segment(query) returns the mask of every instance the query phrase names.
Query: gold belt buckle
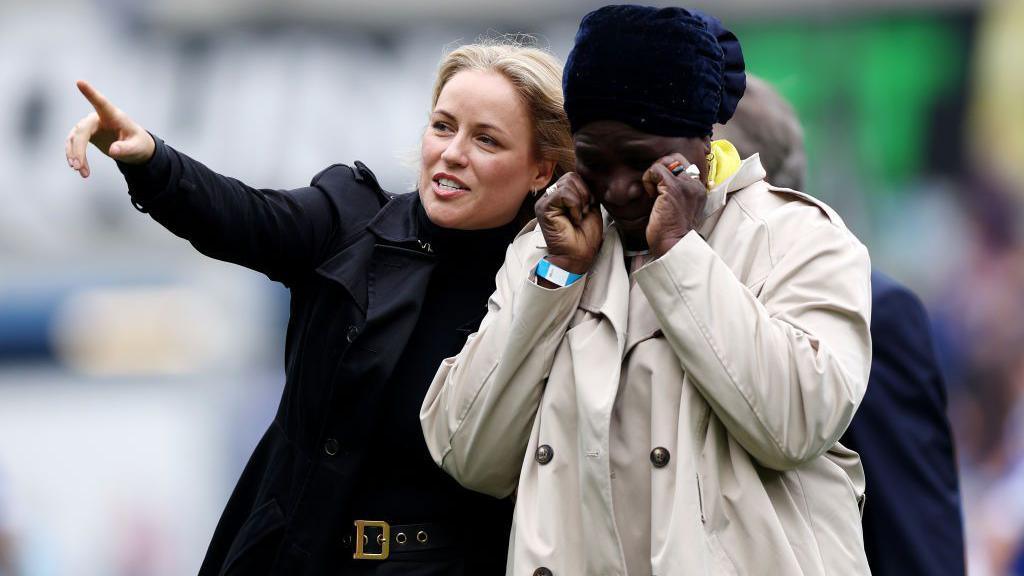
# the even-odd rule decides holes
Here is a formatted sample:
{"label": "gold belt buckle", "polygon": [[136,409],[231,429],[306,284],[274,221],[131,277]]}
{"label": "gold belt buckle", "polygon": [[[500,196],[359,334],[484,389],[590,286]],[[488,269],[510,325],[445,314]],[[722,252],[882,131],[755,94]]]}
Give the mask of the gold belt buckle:
{"label": "gold belt buckle", "polygon": [[[354,524],[356,528],[355,541],[355,551],[353,555],[353,559],[374,560],[383,561],[389,557],[390,530],[390,525],[384,521],[360,520],[355,520]],[[364,545],[368,539],[365,533],[365,527],[373,527],[380,528],[382,532],[378,538],[378,542],[381,546],[381,553],[370,553],[364,552]]]}

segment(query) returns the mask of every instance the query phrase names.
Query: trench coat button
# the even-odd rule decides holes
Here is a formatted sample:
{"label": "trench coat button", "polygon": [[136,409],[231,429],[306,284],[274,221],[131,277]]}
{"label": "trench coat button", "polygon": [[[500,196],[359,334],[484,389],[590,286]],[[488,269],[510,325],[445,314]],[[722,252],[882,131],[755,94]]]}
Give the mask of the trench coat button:
{"label": "trench coat button", "polygon": [[650,453],[650,459],[653,465],[657,468],[661,468],[667,465],[670,459],[670,452],[665,448],[661,447],[657,447]]}
{"label": "trench coat button", "polygon": [[338,452],[340,447],[339,443],[336,439],[332,438],[328,438],[324,444],[324,452],[329,456],[335,456]]}
{"label": "trench coat button", "polygon": [[553,456],[553,450],[550,446],[545,444],[540,446],[536,449],[535,456],[536,461],[542,465],[548,464],[552,460]]}
{"label": "trench coat button", "polygon": [[346,334],[346,339],[348,343],[352,343],[356,339],[359,334],[359,329],[354,324],[348,327]]}
{"label": "trench coat button", "polygon": [[534,570],[533,576],[554,576],[551,570],[545,567],[541,567]]}

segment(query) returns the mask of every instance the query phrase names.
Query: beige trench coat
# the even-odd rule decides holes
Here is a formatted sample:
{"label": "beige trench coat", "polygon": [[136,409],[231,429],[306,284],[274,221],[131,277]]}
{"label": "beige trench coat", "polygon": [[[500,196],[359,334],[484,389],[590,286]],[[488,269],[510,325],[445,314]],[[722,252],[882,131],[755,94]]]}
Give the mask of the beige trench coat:
{"label": "beige trench coat", "polygon": [[702,225],[663,256],[634,273],[632,286],[614,224],[607,225],[603,246],[589,274],[569,287],[551,290],[535,285],[532,271],[546,251],[540,230],[527,227],[510,247],[485,319],[458,356],[442,363],[420,412],[426,440],[435,460],[463,486],[497,496],[517,495],[507,574],[670,576],[709,575],[868,575],[860,522],[865,482],[858,455],[837,443],[865,392],[870,363],[870,266],[867,252],[830,207],[802,193],[770,187],[756,155],[710,194]]}

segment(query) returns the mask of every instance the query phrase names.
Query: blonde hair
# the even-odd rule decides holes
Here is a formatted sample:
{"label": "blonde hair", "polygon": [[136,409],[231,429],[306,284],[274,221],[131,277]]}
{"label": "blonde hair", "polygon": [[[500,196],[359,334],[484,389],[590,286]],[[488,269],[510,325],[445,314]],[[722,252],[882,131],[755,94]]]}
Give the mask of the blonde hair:
{"label": "blonde hair", "polygon": [[530,113],[534,135],[533,147],[539,158],[555,160],[555,168],[551,183],[565,173],[573,170],[575,160],[569,123],[563,107],[564,101],[561,86],[562,66],[554,56],[541,49],[524,45],[524,36],[516,35],[464,45],[446,54],[440,64],[433,91],[431,109],[435,107],[443,88],[452,77],[463,70],[493,71],[501,74],[510,81]]}

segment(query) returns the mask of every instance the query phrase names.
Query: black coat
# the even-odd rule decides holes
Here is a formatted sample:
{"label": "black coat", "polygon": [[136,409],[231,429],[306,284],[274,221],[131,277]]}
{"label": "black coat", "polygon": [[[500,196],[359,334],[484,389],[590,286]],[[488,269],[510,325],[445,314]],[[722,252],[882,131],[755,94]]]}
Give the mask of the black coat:
{"label": "black coat", "polygon": [[869,564],[875,576],[901,575],[962,576],[965,572],[965,553],[959,489],[952,436],[946,413],[946,390],[934,355],[926,313],[920,302],[908,289],[876,271],[872,276],[872,318],[873,360],[867,393],[841,443],[859,452],[866,474],[866,501],[863,521],[865,544]]}
{"label": "black coat", "polygon": [[[369,451],[387,449],[374,443],[375,432],[389,423],[375,421],[376,407],[387,400],[377,386],[388,379],[417,320],[436,257],[423,240],[417,194],[390,195],[381,189],[372,173],[357,161],[355,168],[335,164],[315,176],[308,187],[287,191],[257,190],[218,174],[158,141],[154,158],[144,167],[121,166],[135,206],[209,256],[246,266],[286,285],[292,293],[285,354],[286,382],[277,415],[250,458],[217,526],[200,574],[344,574],[353,553],[340,545],[345,534],[351,534],[352,518],[349,514]],[[508,504],[464,490],[456,504],[467,509],[467,532],[480,536],[480,542],[466,544],[477,554],[465,571],[474,574],[502,574],[512,509]],[[478,323],[486,308],[482,302],[469,302]],[[456,354],[472,325],[448,354]]]}

